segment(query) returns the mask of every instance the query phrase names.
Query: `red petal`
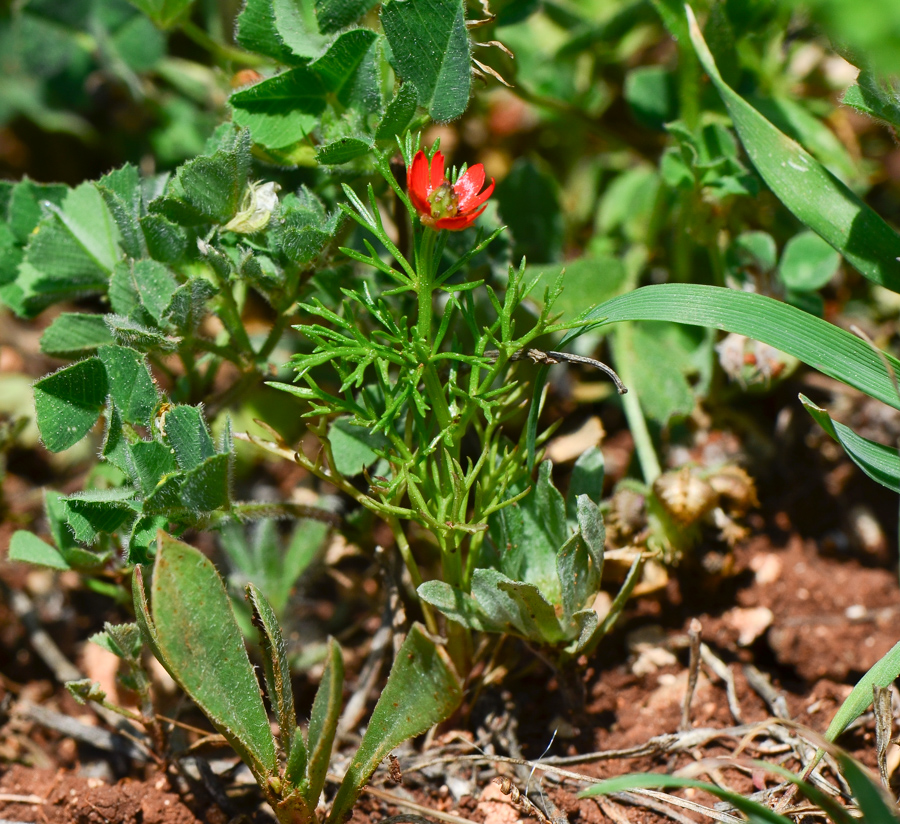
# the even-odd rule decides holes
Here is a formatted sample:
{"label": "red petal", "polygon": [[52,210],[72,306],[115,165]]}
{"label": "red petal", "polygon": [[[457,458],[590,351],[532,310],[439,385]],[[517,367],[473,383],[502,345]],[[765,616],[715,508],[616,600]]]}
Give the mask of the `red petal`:
{"label": "red petal", "polygon": [[452,231],[458,231],[468,228],[475,220],[480,215],[486,210],[487,204],[477,211],[462,215],[440,219],[434,222],[434,227],[438,229],[444,229]]}
{"label": "red petal", "polygon": [[435,189],[439,188],[445,181],[444,172],[444,158],[441,151],[437,151],[433,157],[431,163],[431,168],[429,194]]}
{"label": "red petal", "polygon": [[460,211],[467,211],[470,207],[470,201],[478,194],[485,180],[485,172],[483,164],[477,164],[470,168],[459,178],[453,187],[459,198],[458,204]]}
{"label": "red petal", "polygon": [[418,212],[430,215],[430,207],[427,201],[428,189],[428,161],[424,151],[418,151],[415,156],[408,170],[407,184],[410,200]]}
{"label": "red petal", "polygon": [[495,184],[493,177],[489,185],[481,194],[474,197],[467,201],[465,209],[464,210],[460,204],[460,211],[470,211],[477,208],[489,198],[493,192]]}

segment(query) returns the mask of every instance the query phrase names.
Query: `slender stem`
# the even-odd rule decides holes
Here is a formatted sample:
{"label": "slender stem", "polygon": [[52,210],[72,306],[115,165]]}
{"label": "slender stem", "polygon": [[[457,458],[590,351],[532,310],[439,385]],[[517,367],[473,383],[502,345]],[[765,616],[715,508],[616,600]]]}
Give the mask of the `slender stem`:
{"label": "slender stem", "polygon": [[[399,550],[416,589],[422,584],[422,577],[413,555],[405,533],[396,517],[391,517],[386,520],[394,536]],[[437,635],[439,631],[434,613],[430,605],[420,599],[427,630],[433,635]]]}
{"label": "slender stem", "polygon": [[204,30],[189,20],[184,20],[180,25],[181,30],[187,37],[219,59],[225,61],[230,61],[249,66],[262,66],[270,62],[268,59],[219,42],[210,37]]}
{"label": "slender stem", "polygon": [[633,439],[644,479],[647,484],[652,484],[661,473],[661,468],[643,412],[633,378],[631,366],[634,356],[631,323],[624,322],[616,325],[614,332],[615,347],[614,352],[617,371],[622,379],[632,390],[621,397],[624,411]]}

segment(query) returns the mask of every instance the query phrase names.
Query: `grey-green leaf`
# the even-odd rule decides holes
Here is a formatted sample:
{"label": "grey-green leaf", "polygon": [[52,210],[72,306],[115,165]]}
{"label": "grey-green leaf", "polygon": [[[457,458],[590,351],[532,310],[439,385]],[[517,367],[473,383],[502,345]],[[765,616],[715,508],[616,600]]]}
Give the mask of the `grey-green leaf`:
{"label": "grey-green leaf", "polygon": [[175,680],[198,705],[217,729],[229,742],[262,784],[278,767],[274,740],[255,676],[223,582],[212,563],[199,551],[162,533],[159,539],[152,586],[152,619],[155,639],[162,657],[161,661]]}
{"label": "grey-green leaf", "polygon": [[344,678],[344,666],[340,647],[334,639],[330,638],[324,671],[313,704],[310,719],[307,748],[309,757],[307,772],[308,783],[306,790],[307,801],[311,807],[315,808],[325,782],[340,713]]}
{"label": "grey-green leaf", "polygon": [[389,752],[406,740],[422,733],[449,717],[462,699],[462,685],[445,651],[431,639],[420,625],[414,624],[398,652],[386,685],[377,703],[359,748],[342,781],[328,818],[328,824],[340,824],[349,813],[362,787]]}

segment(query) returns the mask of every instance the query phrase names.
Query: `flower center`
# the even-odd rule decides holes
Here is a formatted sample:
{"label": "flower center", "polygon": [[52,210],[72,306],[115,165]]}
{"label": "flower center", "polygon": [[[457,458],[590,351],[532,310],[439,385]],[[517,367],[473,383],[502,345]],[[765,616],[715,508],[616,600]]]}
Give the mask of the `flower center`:
{"label": "flower center", "polygon": [[433,190],[427,199],[431,209],[431,218],[438,219],[449,217],[454,217],[458,214],[459,208],[458,203],[459,199],[457,194],[449,182],[444,181],[440,186]]}

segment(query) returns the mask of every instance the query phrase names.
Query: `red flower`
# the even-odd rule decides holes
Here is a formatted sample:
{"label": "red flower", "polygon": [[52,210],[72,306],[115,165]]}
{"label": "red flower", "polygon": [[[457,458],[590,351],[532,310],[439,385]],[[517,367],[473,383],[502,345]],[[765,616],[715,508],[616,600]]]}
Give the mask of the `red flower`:
{"label": "red flower", "polygon": [[419,213],[423,223],[435,229],[461,230],[469,227],[486,208],[485,202],[493,192],[494,186],[493,177],[487,189],[478,194],[485,181],[484,164],[477,164],[471,167],[452,185],[444,176],[444,159],[440,150],[435,154],[430,164],[424,152],[418,151],[409,167],[407,180],[409,196],[413,205]]}

